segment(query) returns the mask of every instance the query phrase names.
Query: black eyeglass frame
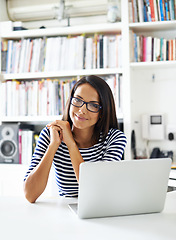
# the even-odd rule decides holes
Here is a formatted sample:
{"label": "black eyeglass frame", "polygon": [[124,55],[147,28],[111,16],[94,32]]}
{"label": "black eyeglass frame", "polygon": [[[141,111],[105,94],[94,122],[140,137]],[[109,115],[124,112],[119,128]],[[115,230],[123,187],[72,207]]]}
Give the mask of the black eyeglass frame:
{"label": "black eyeglass frame", "polygon": [[[99,105],[99,103],[95,101],[86,102],[83,100],[79,98],[75,97],[71,97],[70,100],[71,105],[72,105],[79,108],[80,107],[82,107],[85,103],[86,105],[86,109],[91,112],[96,113],[98,113],[102,107],[103,106]],[[89,109],[88,108],[88,104],[90,103],[94,103],[99,107],[97,111],[92,111]],[[72,103],[72,99],[77,99],[81,101],[82,101],[82,105],[81,106],[77,106]]]}

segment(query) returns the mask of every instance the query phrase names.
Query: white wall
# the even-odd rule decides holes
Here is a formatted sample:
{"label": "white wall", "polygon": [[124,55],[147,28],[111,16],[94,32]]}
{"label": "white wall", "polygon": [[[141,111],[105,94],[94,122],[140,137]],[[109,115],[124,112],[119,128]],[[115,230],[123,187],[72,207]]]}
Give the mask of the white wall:
{"label": "white wall", "polygon": [[[165,140],[159,141],[149,141],[149,146],[150,152],[155,147],[159,147],[163,150],[174,150],[174,161],[176,161],[176,140],[171,141],[167,140],[166,131],[167,125],[176,125],[176,83],[175,79],[176,73],[176,69],[163,67],[157,69],[151,68],[140,69],[136,69],[132,70],[132,80],[131,84],[132,90],[132,97],[131,101],[132,111],[133,126],[136,132],[137,143],[137,148],[145,149],[145,141],[143,141],[141,131],[142,127],[141,118],[141,113],[149,113],[153,114],[162,113],[164,114],[165,126],[164,128],[165,132]],[[154,74],[154,79],[152,78]]]}
{"label": "white wall", "polygon": [[6,1],[4,0],[0,0],[0,21],[8,21],[9,19],[7,13],[6,5]]}

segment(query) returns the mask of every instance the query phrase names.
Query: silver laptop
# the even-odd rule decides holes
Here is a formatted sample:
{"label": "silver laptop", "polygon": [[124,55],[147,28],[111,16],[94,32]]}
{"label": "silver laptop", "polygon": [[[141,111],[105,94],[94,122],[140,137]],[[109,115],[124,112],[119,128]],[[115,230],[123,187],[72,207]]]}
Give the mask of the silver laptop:
{"label": "silver laptop", "polygon": [[79,188],[78,204],[70,204],[70,207],[76,212],[80,218],[88,218],[105,217],[138,214],[161,212],[163,210],[167,191],[169,175],[171,167],[171,159],[167,158],[162,159],[128,160],[117,162],[85,162],[80,165]]}

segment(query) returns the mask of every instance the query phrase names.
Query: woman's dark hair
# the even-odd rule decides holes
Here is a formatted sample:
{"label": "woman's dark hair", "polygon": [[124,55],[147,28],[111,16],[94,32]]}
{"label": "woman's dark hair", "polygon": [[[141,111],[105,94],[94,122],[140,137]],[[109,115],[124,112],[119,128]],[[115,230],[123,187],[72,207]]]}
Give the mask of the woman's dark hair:
{"label": "woman's dark hair", "polygon": [[[89,84],[96,90],[99,96],[100,104],[102,107],[100,111],[100,116],[95,126],[94,136],[93,136],[97,141],[99,138],[101,132],[103,136],[104,139],[106,137],[110,128],[118,128],[118,124],[114,99],[112,92],[108,84],[103,79],[99,77],[94,75],[89,75],[91,76],[86,76],[82,77],[79,81],[76,82],[71,91],[70,97],[73,97],[76,90],[80,85],[88,83]],[[72,127],[72,122],[69,114],[70,106],[70,99],[69,99],[65,108],[63,116],[63,120],[65,120],[69,122],[71,127]]]}

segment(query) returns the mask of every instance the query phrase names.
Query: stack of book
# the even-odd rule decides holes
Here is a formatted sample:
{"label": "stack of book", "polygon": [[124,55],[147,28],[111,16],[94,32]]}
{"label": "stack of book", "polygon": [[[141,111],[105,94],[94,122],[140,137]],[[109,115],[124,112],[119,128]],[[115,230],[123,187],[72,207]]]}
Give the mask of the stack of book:
{"label": "stack of book", "polygon": [[164,21],[175,20],[176,18],[176,1],[174,0],[129,0],[129,8],[130,18],[130,22],[147,22],[160,21]]}
{"label": "stack of book", "polygon": [[2,115],[5,116],[47,116],[58,115],[62,114],[66,103],[69,96],[71,88],[72,88],[76,81],[73,79],[66,80],[52,79],[43,79],[39,80],[23,81],[10,80],[2,82],[2,96],[3,101],[2,104]]}
{"label": "stack of book", "polygon": [[50,71],[69,70],[85,69],[108,68],[114,68],[121,67],[122,63],[121,51],[122,47],[122,35],[102,35],[96,34],[93,36],[84,36],[60,37],[37,38],[33,39],[31,38],[16,40],[9,40],[3,39],[1,43],[2,58],[1,61],[1,68],[3,73],[17,73]]}
{"label": "stack of book", "polygon": [[111,75],[107,77],[104,77],[104,79],[108,84],[110,87],[113,94],[115,103],[116,103],[116,108],[117,116],[118,118],[118,114],[122,114],[123,112],[123,76],[121,74],[117,74],[115,75]]}
{"label": "stack of book", "polygon": [[19,157],[19,164],[24,164],[29,165],[31,161],[34,150],[36,146],[37,141],[39,136],[34,130],[34,126],[33,125],[25,124],[20,124],[19,126],[18,135],[18,139]]}
{"label": "stack of book", "polygon": [[[71,90],[75,83],[76,83],[76,79],[71,79],[46,79],[25,81],[9,80],[2,82],[2,97],[3,101],[2,104],[2,116],[47,116],[51,116],[62,115],[67,101],[69,98]],[[104,79],[109,85],[113,93],[117,108],[117,113],[122,113],[122,99],[123,83],[121,74],[117,74],[113,75],[109,75],[104,77]]]}
{"label": "stack of book", "polygon": [[131,41],[134,47],[133,49],[132,47],[131,61],[134,62],[142,62],[161,61],[169,61],[176,60],[176,39],[156,38],[158,37],[146,36],[148,37],[141,35],[139,36],[131,31]]}

